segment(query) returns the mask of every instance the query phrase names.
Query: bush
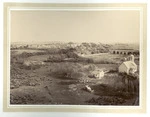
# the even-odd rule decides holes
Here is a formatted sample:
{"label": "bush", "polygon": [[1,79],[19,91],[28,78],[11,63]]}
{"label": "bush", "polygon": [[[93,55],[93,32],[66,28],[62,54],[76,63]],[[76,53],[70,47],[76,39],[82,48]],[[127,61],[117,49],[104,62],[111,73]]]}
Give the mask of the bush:
{"label": "bush", "polygon": [[78,58],[78,55],[72,52],[67,52],[66,54],[68,58]]}
{"label": "bush", "polygon": [[57,64],[59,63],[54,63],[50,65],[49,70],[50,68],[50,74],[58,77],[67,78],[78,78],[83,76],[84,75],[80,72],[82,68],[78,65],[74,63],[66,63],[62,62],[64,63],[61,63]]}
{"label": "bush", "polygon": [[91,65],[85,65],[84,67],[84,71],[87,72],[93,71],[98,68],[93,64],[89,64]]}

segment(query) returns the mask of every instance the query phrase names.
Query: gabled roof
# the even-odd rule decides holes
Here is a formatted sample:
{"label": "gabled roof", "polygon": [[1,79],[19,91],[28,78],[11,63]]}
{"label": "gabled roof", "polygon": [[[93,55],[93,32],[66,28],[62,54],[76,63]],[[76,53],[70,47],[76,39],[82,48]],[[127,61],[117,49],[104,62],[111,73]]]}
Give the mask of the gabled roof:
{"label": "gabled roof", "polygon": [[136,67],[138,66],[132,61],[125,61],[127,62],[123,62],[123,63],[127,68]]}

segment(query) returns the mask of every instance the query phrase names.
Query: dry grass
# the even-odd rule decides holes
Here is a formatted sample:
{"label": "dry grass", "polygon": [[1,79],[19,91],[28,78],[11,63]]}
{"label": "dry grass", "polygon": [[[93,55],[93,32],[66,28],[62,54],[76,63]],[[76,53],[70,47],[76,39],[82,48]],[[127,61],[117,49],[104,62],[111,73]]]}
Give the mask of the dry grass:
{"label": "dry grass", "polygon": [[35,49],[36,50],[32,49],[18,49],[16,50],[11,50],[11,52],[18,55],[24,53],[24,52],[29,53],[33,53],[44,52],[46,51]]}
{"label": "dry grass", "polygon": [[94,62],[92,63],[99,64],[113,64],[120,63],[122,60],[124,56],[125,55],[119,55],[107,53],[99,53],[101,54],[97,54],[93,55],[95,54],[91,55],[86,55],[83,57],[90,59],[92,61]]}

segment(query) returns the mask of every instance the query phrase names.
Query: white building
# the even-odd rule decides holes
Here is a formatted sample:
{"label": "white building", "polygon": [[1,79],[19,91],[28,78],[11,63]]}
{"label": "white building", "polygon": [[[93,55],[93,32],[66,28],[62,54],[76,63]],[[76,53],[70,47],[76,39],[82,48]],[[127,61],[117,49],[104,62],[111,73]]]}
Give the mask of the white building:
{"label": "white building", "polygon": [[127,73],[128,74],[132,72],[133,73],[137,71],[137,65],[132,61],[126,61],[122,63],[119,67],[119,72],[122,73]]}
{"label": "white building", "polygon": [[105,74],[103,70],[96,70],[91,73],[93,76],[94,77],[100,79],[103,77],[104,77]]}

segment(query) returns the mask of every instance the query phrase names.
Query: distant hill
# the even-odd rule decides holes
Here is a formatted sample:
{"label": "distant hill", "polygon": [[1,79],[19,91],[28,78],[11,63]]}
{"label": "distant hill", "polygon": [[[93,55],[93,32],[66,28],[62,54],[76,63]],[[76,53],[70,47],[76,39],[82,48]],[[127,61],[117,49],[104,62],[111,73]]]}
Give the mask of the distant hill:
{"label": "distant hill", "polygon": [[139,50],[139,45],[137,44],[115,44],[113,45],[112,45],[110,49],[128,49]]}
{"label": "distant hill", "polygon": [[26,43],[12,43],[11,45],[11,49],[31,49],[29,48],[36,49],[64,49],[72,48],[74,49],[76,53],[81,54],[91,54],[102,53],[106,53],[110,51],[110,50],[121,49],[128,49],[139,50],[139,45],[135,44],[108,44],[96,43],[90,42],[92,43],[83,42],[83,43],[67,42],[68,43],[62,42],[50,42],[46,43],[34,43],[30,44]]}
{"label": "distant hill", "polygon": [[136,44],[109,44],[95,43],[82,43],[78,46],[70,46],[73,47],[77,50],[78,53],[83,54],[91,54],[102,53],[106,53],[110,51],[110,50],[121,49],[125,49],[129,50],[127,49],[139,50],[139,46]]}

